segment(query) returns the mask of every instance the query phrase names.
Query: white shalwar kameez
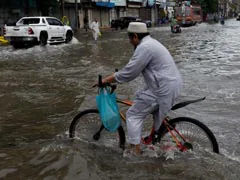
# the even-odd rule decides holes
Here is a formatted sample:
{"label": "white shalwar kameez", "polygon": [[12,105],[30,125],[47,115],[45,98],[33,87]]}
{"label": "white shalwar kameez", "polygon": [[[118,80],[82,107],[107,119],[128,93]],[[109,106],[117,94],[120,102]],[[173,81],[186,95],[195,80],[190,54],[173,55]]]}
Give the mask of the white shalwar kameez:
{"label": "white shalwar kameez", "polygon": [[181,75],[178,70],[172,57],[169,52],[161,43],[154,39],[150,35],[143,38],[140,43],[135,50],[133,55],[126,66],[122,70],[115,73],[114,76],[117,82],[121,83],[130,81],[135,79],[141,72],[144,78],[146,86],[143,90],[137,92],[136,97],[133,104],[126,113],[127,123],[128,139],[128,143],[133,144],[140,144],[141,140],[141,133],[144,119],[151,113],[153,114],[154,124],[155,131],[159,128],[164,118],[174,104],[176,99],[180,94],[182,83]]}
{"label": "white shalwar kameez", "polygon": [[100,30],[99,29],[99,23],[95,21],[93,21],[91,25],[92,32],[94,40],[97,41],[99,34]]}

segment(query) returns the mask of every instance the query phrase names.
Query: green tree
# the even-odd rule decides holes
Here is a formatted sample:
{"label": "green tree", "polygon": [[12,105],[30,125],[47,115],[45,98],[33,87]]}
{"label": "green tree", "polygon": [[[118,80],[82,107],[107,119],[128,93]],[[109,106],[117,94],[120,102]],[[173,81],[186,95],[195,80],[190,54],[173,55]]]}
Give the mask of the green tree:
{"label": "green tree", "polygon": [[212,13],[217,12],[218,10],[218,0],[196,0],[192,1],[192,3],[196,3],[200,5],[201,6],[203,10],[203,14]]}
{"label": "green tree", "polygon": [[23,7],[24,1],[25,0],[0,0],[0,6],[3,8],[19,8]]}
{"label": "green tree", "polygon": [[36,0],[36,2],[38,9],[42,14],[44,16],[52,15],[56,15],[59,11],[59,2],[56,0]]}
{"label": "green tree", "polygon": [[59,11],[59,4],[58,0],[0,0],[0,6],[4,8],[21,9],[25,9],[25,13],[28,13],[29,9],[36,8],[37,8],[40,13],[45,16],[52,14],[56,15]]}

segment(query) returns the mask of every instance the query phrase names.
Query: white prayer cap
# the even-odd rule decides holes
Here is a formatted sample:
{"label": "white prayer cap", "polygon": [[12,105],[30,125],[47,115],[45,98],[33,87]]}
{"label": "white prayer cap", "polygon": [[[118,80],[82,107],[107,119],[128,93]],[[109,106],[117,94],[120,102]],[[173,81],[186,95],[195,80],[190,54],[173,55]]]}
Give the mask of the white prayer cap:
{"label": "white prayer cap", "polygon": [[148,33],[147,27],[145,23],[141,22],[130,22],[127,30],[129,33]]}

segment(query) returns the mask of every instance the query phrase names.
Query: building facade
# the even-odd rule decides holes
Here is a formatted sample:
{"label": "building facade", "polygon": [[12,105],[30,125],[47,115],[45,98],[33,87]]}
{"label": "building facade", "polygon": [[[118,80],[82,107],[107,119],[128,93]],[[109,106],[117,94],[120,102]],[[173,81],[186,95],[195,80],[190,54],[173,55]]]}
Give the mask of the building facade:
{"label": "building facade", "polygon": [[[126,16],[132,16],[139,17],[145,20],[151,20],[153,24],[157,24],[161,18],[167,14],[171,17],[171,13],[179,1],[180,0],[0,0],[0,26],[1,30],[5,23],[15,22],[19,19],[24,16],[53,16],[61,19],[64,15],[69,21],[70,26],[74,29],[79,28],[83,28],[84,24],[84,18],[87,17],[89,25],[96,17],[99,22],[101,27],[109,27],[111,20],[121,17]],[[219,0],[219,11],[225,14],[225,16],[231,16],[232,7],[233,3],[238,11],[239,11],[240,0]]]}
{"label": "building facade", "polygon": [[148,20],[153,20],[154,23],[156,13],[154,13],[155,9],[160,7],[159,4],[155,7],[154,4],[155,0],[50,0],[46,1],[42,0],[0,0],[0,28],[3,28],[4,24],[9,23],[14,23],[22,17],[27,16],[53,16],[62,19],[63,16],[67,17],[68,20],[73,29],[78,28],[83,28],[84,24],[83,21],[84,17],[88,17],[89,25],[96,17],[100,23],[100,27],[109,27],[111,20],[121,17],[126,16],[133,16],[142,18]]}

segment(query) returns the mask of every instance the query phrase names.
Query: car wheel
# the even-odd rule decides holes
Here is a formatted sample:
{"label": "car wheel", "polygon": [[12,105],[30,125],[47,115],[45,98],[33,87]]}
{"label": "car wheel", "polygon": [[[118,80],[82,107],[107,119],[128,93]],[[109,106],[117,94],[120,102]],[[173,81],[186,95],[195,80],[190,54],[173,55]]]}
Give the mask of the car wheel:
{"label": "car wheel", "polygon": [[66,35],[65,43],[68,43],[72,40],[73,36],[72,32],[70,31],[68,31]]}
{"label": "car wheel", "polygon": [[47,44],[47,40],[48,38],[47,33],[43,32],[40,34],[40,39],[39,37],[40,41],[40,45],[42,46],[45,46]]}
{"label": "car wheel", "polygon": [[20,48],[22,45],[18,42],[11,42],[11,45],[16,49]]}

